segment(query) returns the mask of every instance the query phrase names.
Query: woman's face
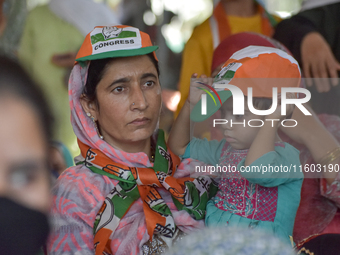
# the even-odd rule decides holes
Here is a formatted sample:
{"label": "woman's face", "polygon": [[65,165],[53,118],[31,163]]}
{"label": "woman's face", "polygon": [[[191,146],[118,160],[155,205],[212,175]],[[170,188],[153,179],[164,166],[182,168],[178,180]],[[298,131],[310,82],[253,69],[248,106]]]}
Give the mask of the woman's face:
{"label": "woman's face", "polygon": [[150,138],[156,127],[159,119],[161,104],[161,89],[156,68],[151,60],[147,55],[139,56],[121,58],[114,60],[108,64],[101,80],[97,86],[96,93],[98,105],[93,102],[86,102],[86,100],[82,100],[82,104],[85,111],[90,113],[99,124],[101,134],[104,138],[104,140],[113,146],[132,153],[133,149],[129,151],[128,146]]}
{"label": "woman's face", "polygon": [[21,100],[10,96],[5,96],[0,99],[0,108],[3,109],[0,113],[0,119],[4,120],[0,126],[0,196],[9,198],[27,207],[46,213],[48,212],[51,200],[50,193],[50,179],[47,167],[47,148],[42,129],[40,128],[38,119],[30,106]]}

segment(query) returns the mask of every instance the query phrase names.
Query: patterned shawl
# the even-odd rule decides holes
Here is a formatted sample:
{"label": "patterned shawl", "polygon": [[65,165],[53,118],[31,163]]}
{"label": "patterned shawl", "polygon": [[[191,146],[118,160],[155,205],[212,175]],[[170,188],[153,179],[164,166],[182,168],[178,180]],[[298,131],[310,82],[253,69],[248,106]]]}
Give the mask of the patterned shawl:
{"label": "patterned shawl", "polygon": [[[86,115],[79,101],[87,76],[88,66],[82,67],[77,64],[73,69],[69,83],[69,92],[71,111],[71,120],[82,154],[76,158],[77,168],[85,166],[94,173],[109,177],[114,185],[108,194],[101,194],[106,197],[104,201],[100,201],[101,207],[96,206],[97,210],[97,215],[92,225],[95,236],[93,242],[96,249],[96,255],[105,252],[118,254],[137,253],[142,243],[136,247],[126,244],[122,247],[123,240],[117,240],[116,235],[122,237],[125,229],[119,226],[124,219],[124,225],[129,224],[133,225],[133,218],[127,217],[132,222],[126,222],[125,216],[138,207],[139,212],[143,208],[145,219],[143,223],[145,231],[143,235],[135,234],[140,241],[146,240],[145,235],[151,240],[153,234],[160,234],[170,238],[173,231],[162,231],[166,229],[176,229],[177,227],[185,232],[189,229],[202,227],[202,222],[195,221],[202,219],[205,214],[205,203],[210,197],[208,193],[209,188],[215,189],[215,185],[209,185],[213,182],[207,176],[195,179],[187,177],[190,173],[190,160],[180,162],[178,157],[172,154],[166,147],[161,131],[154,133],[154,139],[158,136],[157,147],[154,166],[149,160],[145,153],[128,153],[115,149],[99,138],[93,122]],[[151,206],[149,202],[150,193],[159,198],[160,203],[156,203]],[[158,164],[162,159],[164,168]],[[107,209],[109,205],[113,205],[112,209]],[[147,175],[140,174],[147,171]],[[179,214],[177,210],[182,210]],[[127,203],[122,204],[123,200]],[[109,221],[105,220],[108,216]],[[141,198],[143,203],[139,202]]]}

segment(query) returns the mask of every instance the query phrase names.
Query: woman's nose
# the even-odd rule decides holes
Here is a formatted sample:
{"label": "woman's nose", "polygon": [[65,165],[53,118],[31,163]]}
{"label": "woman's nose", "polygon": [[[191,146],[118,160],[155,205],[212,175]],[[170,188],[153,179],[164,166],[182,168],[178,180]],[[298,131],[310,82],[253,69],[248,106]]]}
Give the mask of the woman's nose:
{"label": "woman's nose", "polygon": [[135,110],[136,109],[140,110],[144,110],[148,107],[148,103],[145,95],[143,90],[142,90],[139,85],[138,88],[134,88],[132,91],[131,100],[131,110]]}

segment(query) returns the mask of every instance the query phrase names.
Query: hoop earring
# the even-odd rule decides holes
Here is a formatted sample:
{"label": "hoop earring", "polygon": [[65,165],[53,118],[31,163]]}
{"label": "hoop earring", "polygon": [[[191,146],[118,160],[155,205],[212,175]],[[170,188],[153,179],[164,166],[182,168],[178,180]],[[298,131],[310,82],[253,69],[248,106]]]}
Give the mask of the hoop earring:
{"label": "hoop earring", "polygon": [[103,136],[100,134],[97,123],[94,117],[88,112],[85,114],[92,119],[90,120],[94,121],[92,122],[94,123],[97,134],[101,140],[103,140]]}

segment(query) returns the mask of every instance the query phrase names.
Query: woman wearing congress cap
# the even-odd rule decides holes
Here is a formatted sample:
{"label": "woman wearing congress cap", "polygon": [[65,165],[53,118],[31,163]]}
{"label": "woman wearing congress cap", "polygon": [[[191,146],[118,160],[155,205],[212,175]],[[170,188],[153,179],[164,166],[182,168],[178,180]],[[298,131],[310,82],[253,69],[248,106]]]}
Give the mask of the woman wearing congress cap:
{"label": "woman wearing congress cap", "polygon": [[159,79],[158,61],[154,51],[159,47],[153,46],[148,35],[131,26],[99,26],[89,33],[79,51],[69,82],[69,93],[71,112],[71,121],[82,154],[75,159],[77,166],[66,169],[59,178],[52,192],[54,197],[52,210],[53,228],[47,247],[49,254],[157,254],[163,252],[186,233],[203,226],[206,203],[209,197],[207,188],[212,187],[210,178],[198,179],[189,178],[189,161],[182,161],[167,148],[162,130],[157,130],[161,107],[161,90]]}

